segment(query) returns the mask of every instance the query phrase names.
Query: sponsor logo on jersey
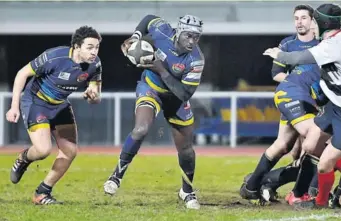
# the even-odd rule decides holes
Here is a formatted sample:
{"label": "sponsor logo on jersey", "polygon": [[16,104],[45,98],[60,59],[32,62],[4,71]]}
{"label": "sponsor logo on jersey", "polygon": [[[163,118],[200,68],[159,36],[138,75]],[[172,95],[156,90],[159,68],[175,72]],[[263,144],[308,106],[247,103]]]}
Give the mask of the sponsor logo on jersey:
{"label": "sponsor logo on jersey", "polygon": [[69,80],[71,74],[66,72],[60,72],[58,76],[59,79],[65,80]]}
{"label": "sponsor logo on jersey", "polygon": [[77,79],[77,82],[82,82],[86,80],[89,76],[89,74],[88,73],[84,73],[80,75],[79,75]]}
{"label": "sponsor logo on jersey", "polygon": [[161,60],[162,61],[166,61],[164,60],[168,57],[167,56],[161,49],[157,49],[157,51],[155,53],[155,58]]}
{"label": "sponsor logo on jersey", "polygon": [[65,86],[61,85],[58,85],[58,88],[69,91],[75,91],[79,88],[76,86],[67,86],[63,85]]}

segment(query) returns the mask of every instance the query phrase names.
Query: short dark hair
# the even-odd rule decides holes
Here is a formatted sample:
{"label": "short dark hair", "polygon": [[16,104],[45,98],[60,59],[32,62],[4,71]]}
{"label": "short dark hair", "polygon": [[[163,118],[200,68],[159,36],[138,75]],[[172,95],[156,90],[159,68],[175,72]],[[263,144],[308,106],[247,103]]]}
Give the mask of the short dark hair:
{"label": "short dark hair", "polygon": [[307,10],[309,14],[309,15],[312,19],[313,17],[314,10],[310,5],[304,4],[300,5],[297,5],[294,9],[294,13],[299,10]]}
{"label": "short dark hair", "polygon": [[102,38],[100,34],[93,28],[88,26],[82,26],[76,30],[72,36],[71,43],[71,45],[74,49],[75,45],[77,45],[81,46],[83,43],[85,38],[93,38],[98,39],[101,43]]}

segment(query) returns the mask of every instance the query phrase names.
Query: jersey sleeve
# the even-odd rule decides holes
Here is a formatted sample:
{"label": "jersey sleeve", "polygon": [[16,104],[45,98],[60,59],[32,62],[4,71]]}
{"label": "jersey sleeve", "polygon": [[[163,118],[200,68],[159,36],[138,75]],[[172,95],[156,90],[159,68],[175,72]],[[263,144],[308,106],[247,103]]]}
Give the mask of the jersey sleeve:
{"label": "jersey sleeve", "polygon": [[89,81],[91,83],[97,83],[102,81],[102,65],[100,60],[98,59],[97,63],[96,63],[94,68],[91,74],[91,78],[90,76]]}
{"label": "jersey sleeve", "polygon": [[308,49],[311,53],[319,66],[326,64],[332,63],[341,60],[341,49],[340,51],[341,45],[340,38],[334,37],[330,38],[322,41],[321,43],[314,47]]}
{"label": "jersey sleeve", "polygon": [[160,32],[166,33],[173,30],[172,29],[171,25],[168,22],[163,19],[159,17],[157,17],[149,22],[147,28],[148,32],[152,34],[157,31],[162,31]]}
{"label": "jersey sleeve", "polygon": [[182,78],[181,82],[186,85],[198,86],[200,83],[202,74],[204,67],[204,60],[198,60],[190,63],[190,68],[188,72],[182,76]]}
{"label": "jersey sleeve", "polygon": [[30,66],[32,70],[35,74],[37,76],[41,76],[46,75],[52,71],[53,67],[53,61],[51,61],[51,55],[47,52],[45,51],[36,58],[29,63]]}
{"label": "jersey sleeve", "polygon": [[[275,59],[273,61],[272,72],[271,70],[273,78],[276,75],[281,72],[286,73],[288,69],[288,67],[284,64]],[[288,46],[287,41],[286,39],[283,39],[280,43],[278,47],[280,49],[285,52],[289,51],[288,50]]]}

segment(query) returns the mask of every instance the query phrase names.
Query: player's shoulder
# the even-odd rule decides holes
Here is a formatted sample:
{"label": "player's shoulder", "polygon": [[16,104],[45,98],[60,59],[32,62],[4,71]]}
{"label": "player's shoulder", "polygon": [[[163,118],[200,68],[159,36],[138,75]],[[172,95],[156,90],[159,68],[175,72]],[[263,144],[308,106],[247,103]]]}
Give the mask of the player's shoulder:
{"label": "player's shoulder", "polygon": [[288,36],[281,40],[280,45],[280,47],[285,47],[286,45],[294,43],[297,39],[297,35],[292,35]]}
{"label": "player's shoulder", "polygon": [[58,47],[50,48],[45,51],[46,54],[48,59],[49,60],[61,58],[70,58],[72,55],[72,48],[65,46],[60,46]]}
{"label": "player's shoulder", "polygon": [[89,72],[94,73],[98,73],[102,71],[102,64],[100,59],[99,56],[97,56],[94,62],[90,64]]}
{"label": "player's shoulder", "polygon": [[154,36],[159,37],[171,38],[174,34],[175,33],[175,29],[173,29],[170,23],[164,19],[160,17],[158,17],[154,19],[148,24],[148,29],[151,31]]}
{"label": "player's shoulder", "polygon": [[194,62],[194,64],[204,65],[205,61],[205,59],[204,55],[199,46],[198,44],[192,51],[190,55],[191,59],[191,66]]}

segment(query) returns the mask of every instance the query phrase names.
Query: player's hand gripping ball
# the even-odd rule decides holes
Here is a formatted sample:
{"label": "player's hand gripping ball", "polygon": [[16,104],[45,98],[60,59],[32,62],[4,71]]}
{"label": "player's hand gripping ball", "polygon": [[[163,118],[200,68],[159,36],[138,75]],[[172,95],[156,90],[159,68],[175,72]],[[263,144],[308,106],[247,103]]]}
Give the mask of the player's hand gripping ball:
{"label": "player's hand gripping ball", "polygon": [[134,42],[133,42],[127,51],[127,55],[126,55],[129,59],[134,65],[142,64],[146,64],[151,62],[154,58],[154,50],[152,45],[148,42],[144,40],[139,40]]}

